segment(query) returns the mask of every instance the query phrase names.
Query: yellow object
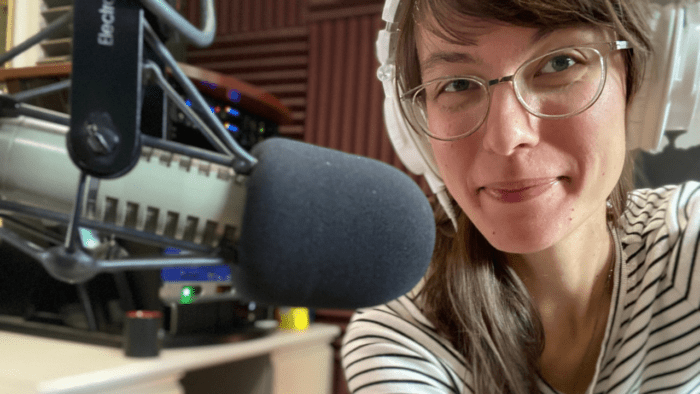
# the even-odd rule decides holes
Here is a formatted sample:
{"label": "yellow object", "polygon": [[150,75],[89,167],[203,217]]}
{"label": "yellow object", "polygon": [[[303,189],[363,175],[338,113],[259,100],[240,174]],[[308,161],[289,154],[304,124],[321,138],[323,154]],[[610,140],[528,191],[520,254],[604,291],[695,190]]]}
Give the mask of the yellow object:
{"label": "yellow object", "polygon": [[309,327],[309,312],[308,308],[297,307],[293,308],[279,308],[280,318],[280,328],[285,329],[303,330]]}

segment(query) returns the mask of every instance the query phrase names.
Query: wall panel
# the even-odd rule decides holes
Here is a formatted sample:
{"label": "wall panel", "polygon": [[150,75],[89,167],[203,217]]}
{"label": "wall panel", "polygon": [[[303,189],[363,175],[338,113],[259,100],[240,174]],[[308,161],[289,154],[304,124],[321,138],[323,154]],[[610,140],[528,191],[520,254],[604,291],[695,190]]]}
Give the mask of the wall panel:
{"label": "wall panel", "polygon": [[[222,0],[216,2],[218,21],[216,42],[210,47],[203,49],[191,48],[186,59],[189,63],[233,76],[266,89],[291,109],[294,123],[281,128],[281,134],[311,143],[378,159],[405,170],[394,153],[385,131],[382,112],[383,92],[376,75],[375,41],[378,32],[384,25],[380,17],[383,4],[382,0]],[[190,0],[186,11],[192,21],[199,24],[199,4],[197,0]],[[426,185],[421,179],[414,177],[426,191]]]}
{"label": "wall panel", "polygon": [[[305,14],[307,7],[306,0],[220,0],[215,2],[217,10],[217,35],[222,36],[238,33],[264,31],[290,27],[306,26]],[[199,19],[199,0],[189,0],[186,5],[185,12],[190,21],[194,21],[197,26],[201,26]]]}
{"label": "wall panel", "polygon": [[[375,76],[379,65],[375,55],[375,44],[377,33],[384,25],[380,17],[381,8],[364,5],[351,9],[345,7],[334,10],[324,8],[316,14],[313,9],[309,13],[309,76],[307,98],[307,113],[304,131],[304,141],[311,143],[374,158],[405,169],[396,155],[386,134],[382,111],[384,94],[380,83]],[[422,178],[414,177],[426,191],[427,187]],[[341,18],[330,18],[338,14]]]}
{"label": "wall panel", "polygon": [[[305,16],[307,0],[221,0],[215,2],[217,9],[217,35],[214,43],[208,48],[189,48],[187,55],[187,63],[229,75],[263,88],[280,99],[292,112],[293,124],[280,127],[280,134],[302,140],[306,110],[306,96],[308,76],[308,29]],[[187,3],[186,13],[191,21],[199,26],[199,0],[192,0]]]}

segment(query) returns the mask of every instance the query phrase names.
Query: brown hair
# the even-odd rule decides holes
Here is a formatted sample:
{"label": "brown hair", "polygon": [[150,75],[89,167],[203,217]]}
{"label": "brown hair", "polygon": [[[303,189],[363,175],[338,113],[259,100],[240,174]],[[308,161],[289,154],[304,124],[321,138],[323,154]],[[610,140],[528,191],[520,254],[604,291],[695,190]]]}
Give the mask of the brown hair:
{"label": "brown hair", "polygon": [[[492,247],[453,200],[458,220],[458,231],[454,230],[450,220],[439,205],[435,208],[438,231],[434,255],[421,295],[423,306],[428,317],[462,354],[473,377],[473,388],[476,393],[535,393],[539,359],[544,348],[544,332],[539,315],[524,284],[506,262],[505,254]],[[421,83],[414,33],[418,23],[451,42],[464,42],[465,17],[504,22],[518,26],[555,29],[584,24],[612,29],[620,39],[629,41],[634,49],[625,52],[627,96],[628,104],[639,88],[650,49],[645,9],[639,0],[408,0],[410,4],[398,25],[400,31],[397,49],[397,88],[405,92]],[[608,220],[618,227],[620,218],[627,204],[627,196],[633,186],[633,159],[628,151],[620,179],[609,197]]]}

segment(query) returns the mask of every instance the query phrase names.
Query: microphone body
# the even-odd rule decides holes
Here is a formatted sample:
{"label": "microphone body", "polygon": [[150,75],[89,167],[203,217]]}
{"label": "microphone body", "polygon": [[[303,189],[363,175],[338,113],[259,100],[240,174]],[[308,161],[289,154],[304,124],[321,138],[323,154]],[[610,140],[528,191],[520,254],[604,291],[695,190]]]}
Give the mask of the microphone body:
{"label": "microphone body", "polygon": [[[83,213],[84,218],[211,247],[217,247],[224,236],[236,241],[239,236],[246,194],[245,179],[236,175],[231,168],[149,147],[144,147],[138,165],[123,177],[109,180],[90,178]],[[0,130],[0,198],[66,214],[72,213],[80,172],[69,158],[66,147],[67,127],[32,118],[2,118]]]}
{"label": "microphone body", "polygon": [[[408,292],[423,276],[431,258],[435,236],[435,227],[431,208],[425,196],[412,179],[395,168],[375,160],[285,139],[275,138],[258,143],[252,153],[259,161],[248,176],[236,174],[231,168],[182,155],[146,147],[133,170],[118,179],[90,179],[85,198],[84,218],[163,237],[201,245],[214,251],[225,240],[236,249],[230,265],[235,289],[242,298],[266,304],[331,308],[355,308],[381,304]],[[79,175],[66,150],[67,127],[31,118],[0,118],[0,199],[68,214],[72,212]]]}

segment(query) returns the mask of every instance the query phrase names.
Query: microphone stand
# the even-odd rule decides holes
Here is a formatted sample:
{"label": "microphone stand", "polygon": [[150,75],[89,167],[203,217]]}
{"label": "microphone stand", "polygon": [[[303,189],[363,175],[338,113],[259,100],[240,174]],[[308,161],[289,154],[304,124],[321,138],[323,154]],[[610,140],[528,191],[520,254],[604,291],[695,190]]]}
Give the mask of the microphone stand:
{"label": "microphone stand", "polygon": [[[204,99],[178,65],[146,18],[146,8],[197,45],[206,46],[212,42],[216,28],[213,0],[201,0],[203,30],[196,29],[165,2],[149,0],[103,1],[101,7],[96,0],[75,0],[74,12],[63,16],[32,37],[0,57],[1,65],[45,39],[54,36],[61,27],[74,20],[72,79],[12,95],[0,95],[0,106],[3,116],[30,116],[71,127],[67,137],[68,153],[81,173],[71,216],[8,201],[0,201],[0,214],[18,224],[23,224],[12,216],[17,215],[51,220],[68,226],[62,243],[56,242],[55,237],[38,229],[24,228],[52,240],[58,245],[44,249],[4,227],[0,227],[0,238],[41,263],[51,276],[63,282],[80,285],[102,272],[156,269],[168,267],[214,265],[236,261],[235,251],[225,245],[215,248],[82,218],[87,184],[94,178],[116,178],[129,172],[137,163],[144,145],[232,167],[237,174],[248,175],[257,161],[237,143],[212,113]],[[141,106],[143,81],[153,81],[202,133],[218,152],[213,152],[140,133]],[[85,241],[81,240],[81,229],[89,229],[167,247],[177,247],[186,252],[178,256],[126,259],[97,259],[86,251]],[[71,116],[26,104],[24,101],[68,88],[72,90]],[[163,75],[161,68],[154,60],[144,59],[144,43],[149,46],[192,100],[191,109]],[[95,18],[97,10],[103,18]]]}

